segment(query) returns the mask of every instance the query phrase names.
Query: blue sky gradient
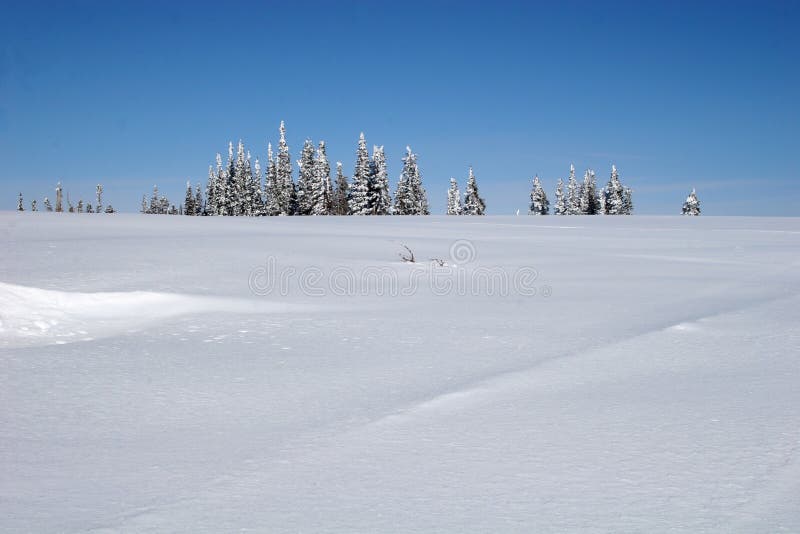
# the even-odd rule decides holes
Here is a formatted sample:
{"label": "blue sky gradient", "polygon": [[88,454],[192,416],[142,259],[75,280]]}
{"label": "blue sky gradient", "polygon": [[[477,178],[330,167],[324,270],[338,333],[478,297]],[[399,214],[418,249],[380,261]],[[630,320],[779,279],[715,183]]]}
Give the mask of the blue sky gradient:
{"label": "blue sky gradient", "polygon": [[267,141],[277,142],[279,120],[285,120],[293,159],[297,159],[305,137],[326,140],[330,159],[342,161],[348,176],[352,171],[359,132],[365,133],[369,144],[385,145],[393,190],[407,143],[417,152],[433,213],[443,213],[450,175],[463,182],[472,164],[490,214],[526,213],[531,179],[537,172],[551,198],[557,178],[565,178],[572,162],[580,172],[593,167],[602,186],[615,162],[626,185],[633,187],[636,214],[677,214],[688,191],[696,186],[706,215],[800,215],[800,103],[800,2],[309,2],[65,2],[3,2],[0,36],[0,209],[14,209],[19,190],[28,201],[52,195],[59,178],[73,199],[93,200],[94,183],[103,182],[107,200],[120,210],[134,211],[155,182],[175,203],[181,200],[186,179],[206,181],[208,164],[233,141],[242,138],[253,154],[265,158]]}

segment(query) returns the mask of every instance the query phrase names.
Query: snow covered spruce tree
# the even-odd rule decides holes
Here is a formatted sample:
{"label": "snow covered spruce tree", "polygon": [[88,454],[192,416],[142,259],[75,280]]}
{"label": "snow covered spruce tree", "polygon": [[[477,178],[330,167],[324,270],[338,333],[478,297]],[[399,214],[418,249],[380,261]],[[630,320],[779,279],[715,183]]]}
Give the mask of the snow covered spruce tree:
{"label": "snow covered spruce tree", "polygon": [[337,161],[336,180],[333,202],[333,215],[349,215],[349,186],[347,177],[343,174],[342,163]]}
{"label": "snow covered spruce tree", "polygon": [[417,157],[407,145],[406,150],[406,155],[403,159],[403,169],[398,183],[394,201],[394,208],[393,213],[396,215],[429,215],[429,211],[426,191],[422,185],[422,178],[418,168]]}
{"label": "snow covered spruce tree", "polygon": [[38,211],[37,199],[33,199],[31,203],[31,211],[34,212]]}
{"label": "snow covered spruce tree", "polygon": [[54,211],[53,210],[53,207],[48,197],[45,197],[44,200],[45,211],[50,212]]}
{"label": "snow covered spruce tree", "polygon": [[383,146],[374,146],[372,159],[370,168],[371,174],[370,184],[371,188],[370,199],[371,209],[371,213],[375,215],[388,215],[391,210],[391,200],[385,154]]}
{"label": "snow covered spruce tree", "polygon": [[464,198],[463,215],[485,215],[485,201],[479,196],[477,183],[473,171],[472,167],[469,167],[469,173]]}
{"label": "snow covered spruce tree", "polygon": [[350,213],[354,215],[367,215],[371,214],[372,186],[371,181],[372,175],[371,168],[371,164],[364,135],[362,131],[359,139],[356,157],[356,160],[352,182],[350,189],[349,204]]}
{"label": "snow covered spruce tree", "polygon": [[330,178],[330,165],[327,158],[325,142],[320,140],[313,163],[313,186],[312,190],[310,215],[328,215],[332,213],[333,207],[333,195],[332,186]]}
{"label": "snow covered spruce tree", "polygon": [[550,203],[543,188],[542,187],[538,175],[536,175],[533,180],[532,184],[532,188],[530,196],[530,204],[529,213],[532,215],[548,215],[549,213]]}
{"label": "snow covered spruce tree", "polygon": [[581,199],[582,193],[581,188],[576,179],[574,165],[570,165],[570,172],[567,185],[566,204],[566,215],[578,215],[582,213],[581,208]]}
{"label": "snow covered spruce tree", "polygon": [[581,214],[588,215],[594,215],[600,213],[600,203],[597,190],[595,174],[593,170],[589,169],[585,172],[583,184],[581,188],[580,207]]}
{"label": "snow covered spruce tree", "polygon": [[[253,216],[260,216],[264,215],[264,205],[260,162],[258,158],[256,158],[250,180],[250,214]],[[249,151],[248,153],[248,163],[250,158]]]}
{"label": "snow covered spruce tree", "polygon": [[606,214],[613,215],[629,215],[633,213],[632,190],[628,187],[626,187],[621,183],[616,166],[612,164],[612,169],[610,179],[603,189],[601,193],[604,197],[604,209]]}
{"label": "snow covered spruce tree", "polygon": [[302,151],[300,160],[297,161],[298,169],[297,194],[297,215],[310,215],[312,211],[316,186],[315,181],[315,156],[313,143],[310,139],[306,139]]}
{"label": "snow covered spruce tree", "polygon": [[682,215],[693,216],[698,216],[701,214],[700,203],[699,199],[697,197],[694,187],[691,192],[684,202],[682,210]]}
{"label": "snow covered spruce tree", "polygon": [[199,182],[196,186],[195,199],[195,215],[204,215],[205,213],[203,198]]}
{"label": "snow covered spruce tree", "polygon": [[270,216],[276,216],[281,214],[280,200],[282,196],[282,187],[279,186],[277,179],[277,161],[273,156],[272,145],[268,142],[268,155],[267,170],[265,176],[264,197],[265,195],[265,215]]}
{"label": "snow covered spruce tree", "polygon": [[450,186],[448,190],[447,201],[447,215],[462,215],[462,209],[461,194],[456,179],[452,176],[450,179]]}
{"label": "snow covered spruce tree", "polygon": [[101,184],[97,184],[96,187],[96,212],[101,214],[102,210],[102,201],[103,187]]}
{"label": "snow covered spruce tree", "polygon": [[21,192],[20,191],[18,198],[18,200],[17,211],[21,211],[20,212],[24,211],[23,200],[23,196]]}
{"label": "snow covered spruce tree", "polygon": [[195,216],[195,200],[191,184],[188,179],[186,183],[186,188],[184,204],[183,209],[183,214],[189,216]]}
{"label": "snow covered spruce tree", "polygon": [[555,193],[555,197],[556,201],[554,207],[554,215],[564,215],[567,213],[567,209],[565,199],[563,182],[560,177],[557,182],[557,187]]}
{"label": "snow covered spruce tree", "polygon": [[298,202],[297,192],[292,175],[292,167],[288,144],[285,139],[285,126],[284,121],[281,121],[279,132],[280,136],[278,151],[275,164],[276,168],[276,191],[278,194],[277,203],[279,210],[279,215],[293,215],[297,212]]}

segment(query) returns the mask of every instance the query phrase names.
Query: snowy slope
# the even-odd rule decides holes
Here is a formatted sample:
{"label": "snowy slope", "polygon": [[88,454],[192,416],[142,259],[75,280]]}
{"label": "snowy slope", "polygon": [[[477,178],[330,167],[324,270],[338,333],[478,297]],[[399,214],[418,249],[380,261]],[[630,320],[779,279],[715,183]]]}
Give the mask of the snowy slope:
{"label": "snowy slope", "polygon": [[[798,532],[800,523],[800,219],[636,217],[385,217],[233,219],[126,215],[82,215],[0,212],[0,219],[0,431],[0,532],[234,532],[586,531],[591,532]],[[510,282],[506,294],[487,283],[487,271]],[[420,264],[401,263],[402,243],[412,248]],[[268,273],[276,272],[288,281],[268,292]],[[445,259],[441,269],[427,259]],[[356,282],[341,292],[343,279]]]}

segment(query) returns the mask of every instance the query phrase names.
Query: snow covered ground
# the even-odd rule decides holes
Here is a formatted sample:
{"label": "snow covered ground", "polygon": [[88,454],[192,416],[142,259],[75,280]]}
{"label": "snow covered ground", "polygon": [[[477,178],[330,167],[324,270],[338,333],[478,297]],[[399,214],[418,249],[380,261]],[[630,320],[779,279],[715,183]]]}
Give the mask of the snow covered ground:
{"label": "snow covered ground", "polygon": [[[0,212],[0,531],[7,532],[464,532],[800,532],[800,219],[640,217],[214,218]],[[397,256],[406,243],[420,263],[403,263]]]}

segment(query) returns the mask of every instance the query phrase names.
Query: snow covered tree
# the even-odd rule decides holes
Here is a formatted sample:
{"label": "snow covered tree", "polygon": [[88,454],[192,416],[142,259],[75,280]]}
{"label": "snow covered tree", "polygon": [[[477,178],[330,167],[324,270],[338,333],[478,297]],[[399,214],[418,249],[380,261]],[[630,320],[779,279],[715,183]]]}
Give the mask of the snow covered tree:
{"label": "snow covered tree", "polygon": [[557,187],[555,193],[555,197],[556,201],[554,207],[554,215],[564,215],[567,213],[567,209],[565,199],[563,181],[559,178],[557,182]]}
{"label": "snow covered tree", "polygon": [[105,208],[104,213],[110,214],[115,213],[115,211],[112,205],[110,204]]}
{"label": "snow covered tree", "polygon": [[76,207],[76,212],[79,213],[83,213],[84,207],[84,205],[82,199],[79,199],[79,200]]}
{"label": "snow covered tree", "polygon": [[45,209],[47,212],[51,212],[53,211],[53,207],[48,197],[45,197],[44,199],[44,203]]}
{"label": "snow covered tree", "polygon": [[394,209],[393,213],[397,215],[428,215],[429,211],[426,191],[422,185],[422,181],[417,162],[417,156],[411,151],[410,147],[406,147],[406,155],[403,159],[403,169],[397,187],[394,202]]}
{"label": "snow covered tree", "polygon": [[309,139],[305,140],[301,155],[301,159],[297,161],[298,167],[297,198],[297,215],[310,215],[312,211],[316,187],[314,167],[315,161],[315,156],[313,142]]}
{"label": "snow covered tree", "polygon": [[371,209],[371,213],[375,215],[389,215],[391,208],[391,200],[385,154],[383,146],[374,146],[372,159],[370,168],[371,172],[370,182],[371,190],[370,201]]}
{"label": "snow covered tree", "polygon": [[634,208],[632,198],[632,189],[628,186],[624,187],[623,200],[623,215],[632,215]]}
{"label": "snow covered tree", "polygon": [[311,215],[328,215],[332,213],[333,201],[333,195],[332,186],[330,178],[330,165],[327,158],[325,142],[320,140],[314,161],[313,170],[313,183],[311,203]]}
{"label": "snow covered tree", "polygon": [[464,198],[464,202],[463,215],[485,215],[485,201],[479,196],[477,182],[472,167],[469,167],[469,173]]}
{"label": "snow covered tree", "polygon": [[349,215],[349,186],[347,177],[343,173],[341,162],[337,162],[337,171],[334,197],[333,200],[333,214],[338,215]]}
{"label": "snow covered tree", "polygon": [[146,195],[142,195],[141,205],[140,209],[140,213],[144,214],[148,214],[149,212],[149,208],[147,200]]}
{"label": "snow covered tree", "polygon": [[56,198],[55,211],[61,213],[59,212],[63,212],[63,193],[62,189],[61,182],[58,182],[55,192],[56,192]]}
{"label": "snow covered tree", "polygon": [[683,215],[692,216],[699,216],[701,213],[700,202],[697,197],[695,189],[693,188],[683,205],[682,212]]}
{"label": "snow covered tree", "polygon": [[285,139],[285,128],[284,121],[281,121],[279,132],[280,134],[278,153],[276,157],[276,188],[279,193],[277,201],[280,215],[293,215],[297,212],[298,202],[297,191],[292,176],[292,167],[289,149],[288,145]]}
{"label": "snow covered tree", "polygon": [[162,203],[159,197],[157,185],[153,185],[153,192],[150,200],[149,213],[154,214],[158,214],[162,213]]}
{"label": "snow covered tree", "polygon": [[276,216],[281,214],[280,200],[282,193],[282,189],[277,182],[276,165],[276,161],[273,156],[271,143],[268,143],[268,156],[267,169],[265,177],[265,185],[264,189],[265,203],[265,214],[268,216]]}
{"label": "snow covered tree", "polygon": [[37,200],[35,199],[33,199],[31,203],[31,211],[34,212],[38,211]]}
{"label": "snow covered tree", "polygon": [[204,215],[205,212],[204,209],[203,199],[200,182],[196,185],[195,200],[195,205],[194,203],[195,211],[195,215],[199,216],[200,215]]}
{"label": "snow covered tree", "polygon": [[582,213],[580,200],[582,193],[581,188],[576,179],[574,165],[570,165],[570,173],[567,184],[566,207],[566,215],[578,215]]}
{"label": "snow covered tree", "polygon": [[18,198],[18,202],[17,211],[21,211],[20,212],[24,211],[23,200],[23,196],[21,192],[20,191]]}
{"label": "snow covered tree", "polygon": [[356,162],[353,177],[352,184],[350,188],[349,204],[350,212],[354,215],[370,215],[371,209],[371,164],[364,135],[362,131],[359,138]]}
{"label": "snow covered tree", "polygon": [[450,179],[450,186],[448,190],[447,203],[447,215],[462,215],[462,209],[461,196],[456,179],[452,176]]}
{"label": "snow covered tree", "polygon": [[92,205],[87,203],[86,209],[86,213],[95,213],[95,212]]}
{"label": "snow covered tree", "polygon": [[531,201],[529,211],[530,215],[547,215],[549,212],[549,208],[550,204],[545,192],[541,185],[538,175],[536,175],[533,180],[532,185],[532,190],[530,196]]}
{"label": "snow covered tree", "polygon": [[103,187],[101,184],[97,184],[96,187],[96,203],[97,213],[101,213],[102,209],[102,201]]}
{"label": "snow covered tree", "polygon": [[186,189],[183,210],[184,215],[191,216],[195,216],[195,201],[193,192],[191,184],[189,180],[187,180],[186,185]]}
{"label": "snow covered tree", "polygon": [[588,215],[594,215],[599,213],[600,209],[600,202],[598,198],[598,194],[596,184],[596,179],[594,171],[590,169],[585,172],[583,186],[581,187],[580,208],[581,214]]}
{"label": "snow covered tree", "polygon": [[264,205],[262,181],[262,172],[260,162],[257,157],[254,164],[254,170],[252,175],[250,184],[251,190],[250,194],[251,198],[251,215],[258,216],[264,215]]}

